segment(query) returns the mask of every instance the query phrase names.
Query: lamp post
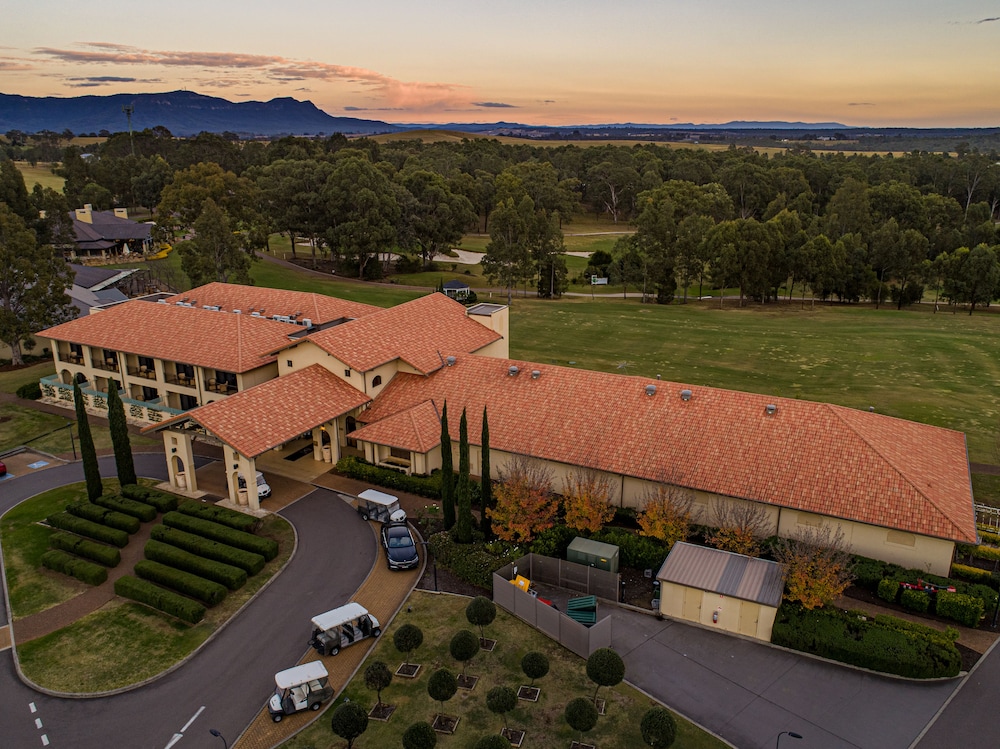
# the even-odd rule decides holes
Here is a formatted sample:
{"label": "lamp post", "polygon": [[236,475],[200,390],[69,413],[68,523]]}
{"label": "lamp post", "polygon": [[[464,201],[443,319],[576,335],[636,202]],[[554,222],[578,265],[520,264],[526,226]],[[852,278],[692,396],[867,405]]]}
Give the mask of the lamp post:
{"label": "lamp post", "polygon": [[221,739],[223,742],[225,749],[228,749],[228,744],[225,738],[219,730],[213,728],[209,730],[210,734]]}
{"label": "lamp post", "polygon": [[795,732],[789,731],[783,731],[778,734],[776,741],[776,749],[780,749],[780,740],[783,735],[787,735],[793,738],[798,740],[803,738],[803,736]]}

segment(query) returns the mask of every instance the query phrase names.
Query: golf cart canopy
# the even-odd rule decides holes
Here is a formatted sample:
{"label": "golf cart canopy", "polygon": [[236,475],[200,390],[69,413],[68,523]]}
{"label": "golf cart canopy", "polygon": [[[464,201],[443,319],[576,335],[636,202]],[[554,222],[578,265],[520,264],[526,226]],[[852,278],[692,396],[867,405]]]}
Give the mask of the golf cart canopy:
{"label": "golf cart canopy", "polygon": [[398,504],[398,497],[372,489],[367,489],[358,494],[358,498],[373,503],[388,507],[394,504]]}
{"label": "golf cart canopy", "polygon": [[352,622],[369,612],[364,607],[357,603],[351,602],[341,607],[329,611],[316,616],[311,620],[313,625],[317,628],[323,631],[327,631],[333,628],[349,622]]}
{"label": "golf cart canopy", "polygon": [[275,680],[276,686],[280,689],[287,689],[308,682],[328,677],[327,671],[321,661],[314,661],[278,672],[275,676]]}

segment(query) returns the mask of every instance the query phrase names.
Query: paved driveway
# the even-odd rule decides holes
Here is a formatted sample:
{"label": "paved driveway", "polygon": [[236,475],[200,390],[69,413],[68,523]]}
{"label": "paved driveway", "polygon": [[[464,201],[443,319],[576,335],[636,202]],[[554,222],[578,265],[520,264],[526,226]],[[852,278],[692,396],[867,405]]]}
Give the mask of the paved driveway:
{"label": "paved driveway", "polygon": [[868,749],[907,749],[958,685],[958,681],[918,683],[881,677],[790,653],[769,646],[691,626],[618,609],[613,615],[613,647],[624,657],[629,681],[741,749],[772,749],[781,730],[802,734],[803,740],[782,737],[783,749],[841,749],[853,746]]}
{"label": "paved driveway", "polygon": [[[286,569],[207,645],[179,669],[145,687],[119,695],[94,699],[68,699],[42,695],[26,687],[16,676],[10,649],[0,654],[0,745],[7,747],[41,747],[43,733],[52,748],[93,749],[175,746],[179,749],[217,749],[220,742],[207,732],[214,727],[232,741],[250,723],[273,688],[273,673],[296,663],[307,648],[310,616],[347,602],[374,564],[377,549],[370,530],[351,509],[331,492],[319,489],[280,513],[297,527],[298,549]],[[79,463],[45,471],[4,484],[0,498],[0,512],[45,489],[83,479]],[[165,479],[163,455],[135,455],[138,475]],[[114,475],[113,459],[100,461],[103,475]]]}

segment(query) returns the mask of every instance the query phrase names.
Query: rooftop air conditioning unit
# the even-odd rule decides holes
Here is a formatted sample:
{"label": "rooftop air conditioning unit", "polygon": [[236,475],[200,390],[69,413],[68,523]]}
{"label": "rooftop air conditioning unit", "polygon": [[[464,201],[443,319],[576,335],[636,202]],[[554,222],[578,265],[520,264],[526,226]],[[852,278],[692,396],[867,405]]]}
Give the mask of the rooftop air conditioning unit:
{"label": "rooftop air conditioning unit", "polygon": [[309,328],[313,327],[313,323],[311,319],[307,318],[305,318],[300,321],[303,326],[307,328]]}
{"label": "rooftop air conditioning unit", "polygon": [[689,389],[684,389],[680,391],[681,400],[685,401],[689,401],[692,396],[692,391]]}
{"label": "rooftop air conditioning unit", "polygon": [[652,384],[648,384],[645,388],[645,392],[647,396],[653,396],[656,392],[656,385]]}
{"label": "rooftop air conditioning unit", "polygon": [[508,375],[512,377],[517,375],[519,371],[519,368],[515,365],[511,365],[508,369]]}

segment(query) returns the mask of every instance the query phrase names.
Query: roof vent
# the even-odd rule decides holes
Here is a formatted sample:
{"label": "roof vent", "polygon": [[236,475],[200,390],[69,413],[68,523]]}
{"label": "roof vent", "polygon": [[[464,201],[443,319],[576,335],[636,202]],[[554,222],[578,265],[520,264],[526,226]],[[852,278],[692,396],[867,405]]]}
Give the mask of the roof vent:
{"label": "roof vent", "polygon": [[645,392],[647,396],[653,396],[656,392],[656,385],[652,384],[648,384],[645,388]]}
{"label": "roof vent", "polygon": [[241,314],[241,310],[239,309],[233,309],[232,312],[234,314]]}
{"label": "roof vent", "polygon": [[657,373],[656,378],[659,382],[661,379],[661,375]]}
{"label": "roof vent", "polygon": [[684,389],[680,391],[681,399],[686,402],[690,400],[692,396],[692,391],[689,389]]}
{"label": "roof vent", "polygon": [[446,365],[450,367],[455,365],[453,364],[455,364],[457,360],[455,356],[450,356],[446,357]]}
{"label": "roof vent", "polygon": [[775,414],[777,410],[777,406],[774,404],[767,404],[765,407],[766,414],[770,416]]}
{"label": "roof vent", "polygon": [[532,370],[531,374],[531,378],[534,379],[539,379],[541,373],[540,370],[535,369],[537,370]]}
{"label": "roof vent", "polygon": [[512,377],[517,375],[519,371],[519,368],[515,365],[511,365],[508,369],[508,375]]}
{"label": "roof vent", "polygon": [[251,314],[251,316],[256,317],[261,317],[261,313],[257,311],[252,311]]}

